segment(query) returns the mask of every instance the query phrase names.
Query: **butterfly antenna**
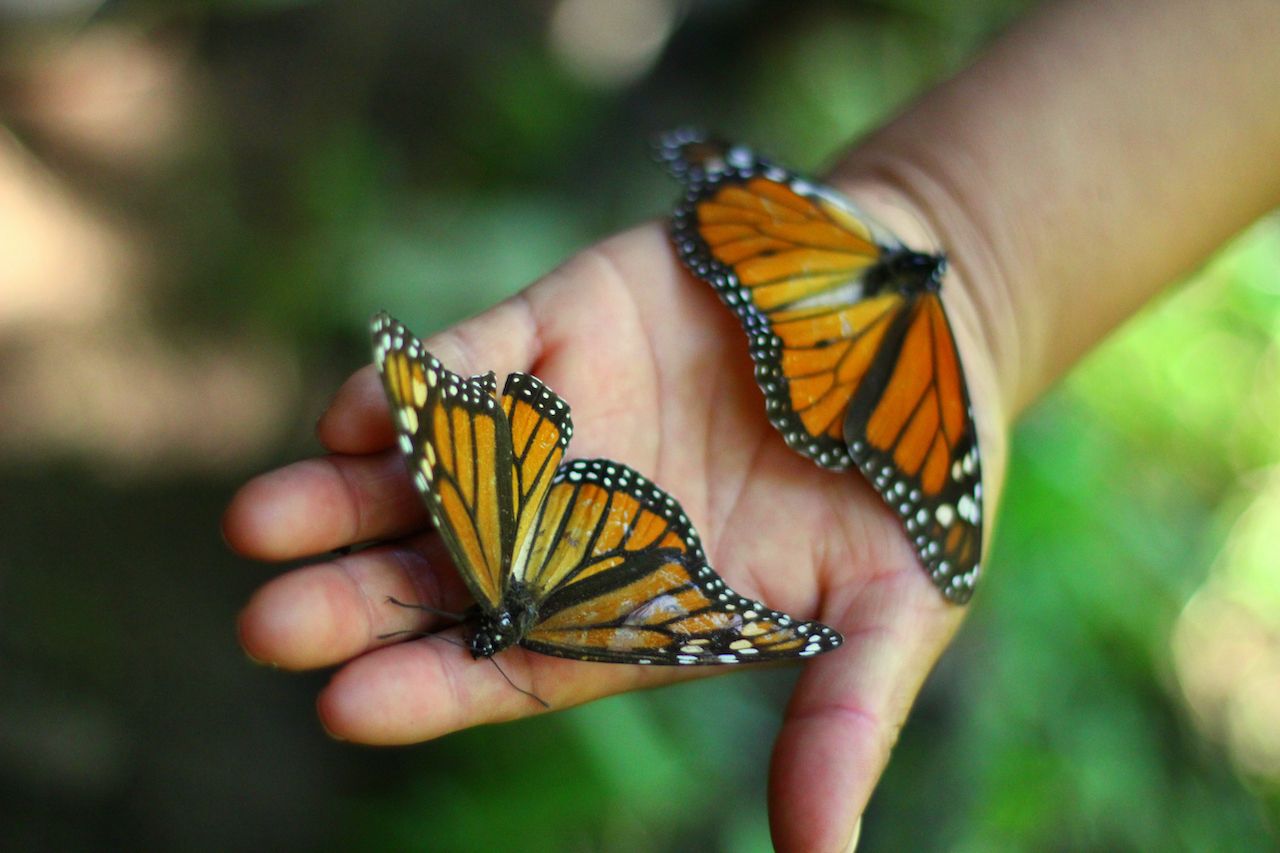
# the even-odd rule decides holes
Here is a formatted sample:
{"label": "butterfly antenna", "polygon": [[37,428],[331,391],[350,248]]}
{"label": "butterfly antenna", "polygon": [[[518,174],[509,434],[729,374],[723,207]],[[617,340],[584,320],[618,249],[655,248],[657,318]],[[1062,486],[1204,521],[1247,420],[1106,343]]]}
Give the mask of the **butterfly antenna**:
{"label": "butterfly antenna", "polygon": [[377,635],[377,639],[382,640],[400,637],[409,636],[416,638],[425,638],[438,640],[459,648],[469,648],[465,643],[449,638],[434,632],[405,629]]}
{"label": "butterfly antenna", "polygon": [[514,683],[497,662],[494,658],[490,657],[488,659],[512,688],[536,701],[544,707],[544,709],[551,710],[551,705],[534,693],[520,687]]}
{"label": "butterfly antenna", "polygon": [[464,622],[467,618],[466,614],[461,614],[436,608],[423,604],[403,602],[392,596],[387,596],[387,601],[402,608],[413,609],[452,620],[458,622]]}
{"label": "butterfly antenna", "polygon": [[[401,607],[418,610],[435,615],[461,622],[466,620],[466,615],[442,610],[425,605],[403,602],[392,596],[388,596],[386,601]],[[429,632],[408,629],[379,635],[377,639],[388,639],[408,635],[437,639],[460,648],[468,648],[466,644],[440,635],[433,632]],[[536,701],[546,709],[551,710],[551,705],[534,693],[516,685],[495,660],[490,656],[488,659],[512,688]]]}
{"label": "butterfly antenna", "polygon": [[[417,610],[459,622],[465,621],[466,615],[438,609],[426,605],[403,602],[392,596],[387,596],[388,602],[404,608]],[[412,629],[404,629],[376,636],[380,640],[407,636],[422,637],[433,637],[438,636],[433,632]],[[440,639],[454,645],[462,646],[464,645],[440,636]]]}

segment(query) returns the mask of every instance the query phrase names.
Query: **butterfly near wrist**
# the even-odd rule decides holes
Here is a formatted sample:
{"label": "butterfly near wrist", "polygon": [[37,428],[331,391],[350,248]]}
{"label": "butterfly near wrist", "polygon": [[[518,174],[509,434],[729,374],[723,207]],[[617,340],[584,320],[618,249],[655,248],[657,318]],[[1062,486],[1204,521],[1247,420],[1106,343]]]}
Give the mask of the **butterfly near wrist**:
{"label": "butterfly near wrist", "polygon": [[756,381],[764,395],[766,415],[790,448],[830,470],[857,468],[898,517],[933,584],[953,603],[967,603],[980,576],[983,535],[982,467],[972,408],[960,358],[940,292],[948,264],[943,254],[913,250],[837,191],[750,151],[691,128],[667,132],[656,141],[656,156],[686,188],[671,220],[671,235],[680,260],[693,275],[709,283],[737,317],[748,339]]}

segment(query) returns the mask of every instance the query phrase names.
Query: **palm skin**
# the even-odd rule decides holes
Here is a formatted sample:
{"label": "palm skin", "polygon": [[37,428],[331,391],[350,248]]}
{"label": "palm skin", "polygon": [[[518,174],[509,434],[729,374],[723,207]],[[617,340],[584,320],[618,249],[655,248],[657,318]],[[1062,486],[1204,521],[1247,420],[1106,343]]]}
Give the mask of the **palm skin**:
{"label": "palm skin", "polygon": [[[845,634],[844,647],[806,663],[778,737],[771,766],[770,809],[774,841],[780,850],[841,850],[847,845],[916,692],[964,614],[931,587],[897,521],[857,472],[828,472],[790,450],[767,420],[742,332],[710,288],[682,271],[659,225],[648,225],[617,236],[579,255],[513,299],[424,342],[447,367],[458,373],[529,371],[540,377],[572,406],[575,429],[566,457],[604,456],[630,465],[676,496],[702,536],[710,563],[736,591],[799,617],[819,619]],[[287,573],[262,586],[243,611],[239,626],[242,645],[254,659],[291,669],[340,666],[318,700],[319,716],[333,736],[370,744],[410,743],[482,723],[514,719],[545,710],[462,649],[436,642],[379,639],[392,631],[443,627],[435,618],[386,604],[388,595],[450,611],[464,610],[469,599],[438,536],[422,532],[427,513],[409,483],[377,376],[370,365],[346,381],[318,425],[318,437],[331,455],[267,473],[244,485],[227,510],[223,528],[231,546],[248,557],[271,560],[316,557],[317,563]],[[722,668],[645,667],[580,663],[510,648],[500,658],[509,676],[557,709],[628,690],[723,672]],[[346,544],[387,540],[386,544],[334,559],[320,556]]]}

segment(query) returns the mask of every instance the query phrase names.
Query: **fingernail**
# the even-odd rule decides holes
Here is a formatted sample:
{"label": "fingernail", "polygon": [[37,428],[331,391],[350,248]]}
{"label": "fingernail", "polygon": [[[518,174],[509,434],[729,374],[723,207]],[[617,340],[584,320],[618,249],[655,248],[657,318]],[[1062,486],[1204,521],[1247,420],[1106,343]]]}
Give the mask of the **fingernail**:
{"label": "fingernail", "polygon": [[859,842],[862,823],[862,817],[860,816],[855,824],[851,837],[848,844],[845,848],[845,853],[854,853]]}
{"label": "fingernail", "polygon": [[279,669],[278,665],[271,661],[259,658],[255,656],[247,650],[241,649],[246,658],[253,664],[273,669]]}

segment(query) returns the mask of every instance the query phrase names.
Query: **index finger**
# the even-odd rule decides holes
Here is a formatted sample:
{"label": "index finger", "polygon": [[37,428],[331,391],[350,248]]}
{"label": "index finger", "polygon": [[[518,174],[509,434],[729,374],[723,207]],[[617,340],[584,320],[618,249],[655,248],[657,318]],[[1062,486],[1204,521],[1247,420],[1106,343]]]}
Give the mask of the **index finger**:
{"label": "index finger", "polygon": [[622,692],[726,672],[730,667],[647,667],[585,662],[540,654],[515,646],[488,660],[473,659],[466,649],[434,636],[383,647],[350,661],[338,671],[317,699],[317,709],[325,729],[338,738],[375,745],[407,744],[430,739],[477,725],[507,721],[553,710],[559,710]]}

